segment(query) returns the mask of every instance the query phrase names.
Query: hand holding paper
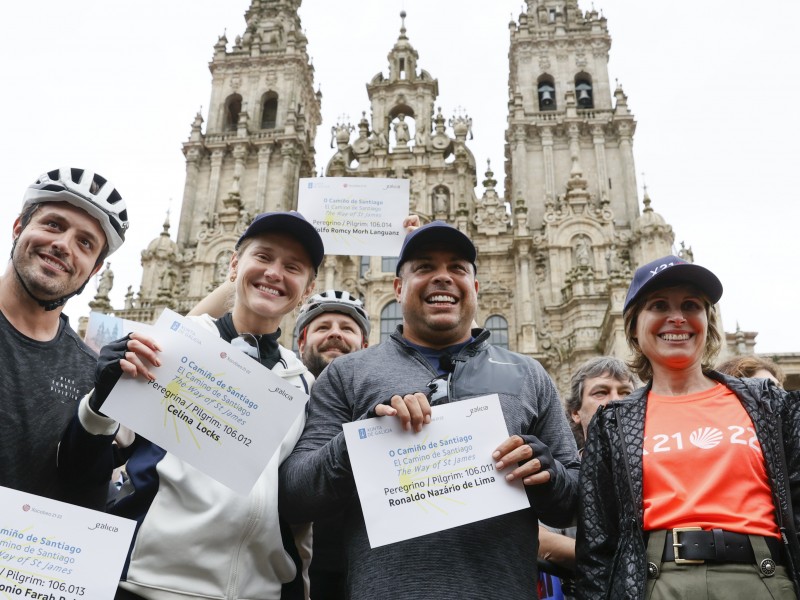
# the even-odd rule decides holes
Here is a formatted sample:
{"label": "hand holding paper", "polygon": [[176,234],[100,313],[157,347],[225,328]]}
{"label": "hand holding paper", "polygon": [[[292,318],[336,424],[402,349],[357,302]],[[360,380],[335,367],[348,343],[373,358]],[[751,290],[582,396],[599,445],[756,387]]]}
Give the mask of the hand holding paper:
{"label": "hand holding paper", "polygon": [[90,400],[90,406],[94,411],[99,413],[102,406],[111,391],[123,373],[134,378],[140,375],[151,381],[155,379],[147,364],[157,367],[161,364],[155,352],[161,351],[156,341],[149,337],[142,334],[133,333],[105,345],[101,350],[96,368],[94,392]]}
{"label": "hand holding paper", "polygon": [[[529,507],[529,501],[519,480],[508,481],[498,473],[491,456],[497,440],[508,435],[498,396],[492,395],[435,406],[429,424],[421,425],[419,432],[401,429],[401,419],[381,417],[343,424],[343,428],[371,546],[375,547],[458,526]],[[422,394],[399,397],[404,405]],[[381,404],[381,412],[398,409]]]}
{"label": "hand holding paper", "polygon": [[422,392],[412,394],[407,394],[403,396],[397,395],[392,396],[390,405],[385,404],[381,404],[376,407],[375,412],[376,416],[382,416],[397,417],[403,430],[407,431],[412,430],[416,432],[420,432],[423,425],[431,422],[431,408],[427,398]]}
{"label": "hand holding paper", "polygon": [[497,461],[496,468],[501,471],[522,461],[526,461],[505,476],[508,481],[522,478],[524,485],[536,485],[550,482],[551,474],[548,469],[552,467],[553,459],[548,447],[535,437],[533,442],[529,444],[517,434],[506,439],[495,451],[492,456]]}
{"label": "hand holding paper", "polygon": [[[153,340],[134,333],[119,364],[138,376],[120,378],[102,408],[106,414],[242,495],[249,492],[290,429],[303,412],[307,395],[197,322],[166,309],[152,330]],[[151,371],[149,365],[161,365]]]}

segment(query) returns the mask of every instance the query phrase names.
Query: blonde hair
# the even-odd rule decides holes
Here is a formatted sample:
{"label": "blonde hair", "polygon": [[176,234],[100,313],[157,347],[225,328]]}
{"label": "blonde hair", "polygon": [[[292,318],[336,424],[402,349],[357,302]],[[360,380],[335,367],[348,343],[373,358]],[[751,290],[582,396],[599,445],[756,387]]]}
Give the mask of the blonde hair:
{"label": "blonde hair", "polygon": [[[627,363],[631,370],[644,382],[652,380],[653,370],[650,361],[643,353],[636,339],[636,327],[638,317],[650,294],[648,294],[632,304],[624,314],[624,327],[627,343],[632,353],[632,357]],[[701,364],[704,371],[712,369],[716,358],[722,346],[722,328],[717,311],[705,294],[700,294],[706,312],[708,323],[705,346],[701,360]]]}

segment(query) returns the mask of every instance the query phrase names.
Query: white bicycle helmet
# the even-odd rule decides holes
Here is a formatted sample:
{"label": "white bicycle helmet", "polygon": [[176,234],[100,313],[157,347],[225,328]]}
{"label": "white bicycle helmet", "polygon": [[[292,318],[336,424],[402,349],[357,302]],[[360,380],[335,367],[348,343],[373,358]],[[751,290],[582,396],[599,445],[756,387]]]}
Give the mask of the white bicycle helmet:
{"label": "white bicycle helmet", "polygon": [[362,331],[365,339],[369,336],[370,328],[370,321],[361,301],[345,291],[333,290],[326,291],[309,297],[301,308],[297,318],[295,332],[298,339],[302,331],[318,316],[323,313],[332,312],[342,313],[354,319]]}
{"label": "white bicycle helmet", "polygon": [[64,201],[84,210],[99,222],[106,236],[109,255],[119,248],[124,241],[125,233],[129,226],[125,202],[112,184],[101,176],[88,170],[73,168],[62,168],[44,173],[25,192],[22,211],[33,205],[46,202]]}

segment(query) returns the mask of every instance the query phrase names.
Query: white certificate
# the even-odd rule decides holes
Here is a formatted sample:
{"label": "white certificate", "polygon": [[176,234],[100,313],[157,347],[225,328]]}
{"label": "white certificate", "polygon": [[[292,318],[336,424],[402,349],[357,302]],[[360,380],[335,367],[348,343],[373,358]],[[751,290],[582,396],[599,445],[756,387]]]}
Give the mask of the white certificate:
{"label": "white certificate", "polygon": [[404,179],[348,177],[326,177],[322,178],[300,178],[297,210],[316,228],[323,240],[326,254],[398,257],[406,233],[402,224],[409,211],[409,181]]}
{"label": "white certificate", "polygon": [[149,382],[140,377],[133,379],[123,375],[103,405],[103,412],[240,494],[248,494],[286,434],[304,410],[308,395],[276,375],[252,358],[224,341],[199,323],[185,318],[170,310],[164,310],[151,332],[161,348],[161,367],[151,369],[157,380]]}
{"label": "white certificate", "polygon": [[492,453],[508,436],[498,396],[495,394],[433,407],[431,424],[423,426],[422,432],[403,431],[395,417],[381,417],[344,424],[343,428],[370,543],[373,548],[523,509],[530,506],[521,481],[507,482],[503,474],[496,471]]}
{"label": "white certificate", "polygon": [[54,600],[96,600],[113,598],[116,590],[135,528],[135,521],[79,507],[11,489],[0,487],[0,598],[28,598]]}

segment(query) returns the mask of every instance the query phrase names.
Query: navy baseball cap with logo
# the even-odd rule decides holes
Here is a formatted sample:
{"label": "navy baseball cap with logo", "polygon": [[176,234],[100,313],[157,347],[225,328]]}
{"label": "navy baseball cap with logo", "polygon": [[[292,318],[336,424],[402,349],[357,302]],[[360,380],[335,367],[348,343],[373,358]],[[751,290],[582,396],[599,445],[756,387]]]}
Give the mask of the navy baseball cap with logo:
{"label": "navy baseball cap with logo", "polygon": [[400,253],[396,269],[396,275],[399,276],[402,264],[413,257],[414,253],[424,246],[431,244],[440,244],[451,248],[472,264],[476,272],[476,265],[477,251],[471,240],[462,232],[448,223],[441,221],[434,221],[422,226],[409,233],[404,240]]}
{"label": "navy baseball cap with logo", "polygon": [[324,257],[324,247],[321,237],[315,228],[298,212],[266,212],[256,216],[238,240],[235,247],[237,250],[245,239],[270,231],[284,232],[296,238],[308,253],[316,275]]}
{"label": "navy baseball cap with logo", "polygon": [[723,288],[719,279],[709,270],[696,264],[689,263],[673,254],[656,260],[638,268],[635,273],[627,294],[623,312],[627,312],[630,306],[645,294],[655,290],[676,285],[687,284],[694,286],[706,295],[712,304],[716,304],[722,296]]}

